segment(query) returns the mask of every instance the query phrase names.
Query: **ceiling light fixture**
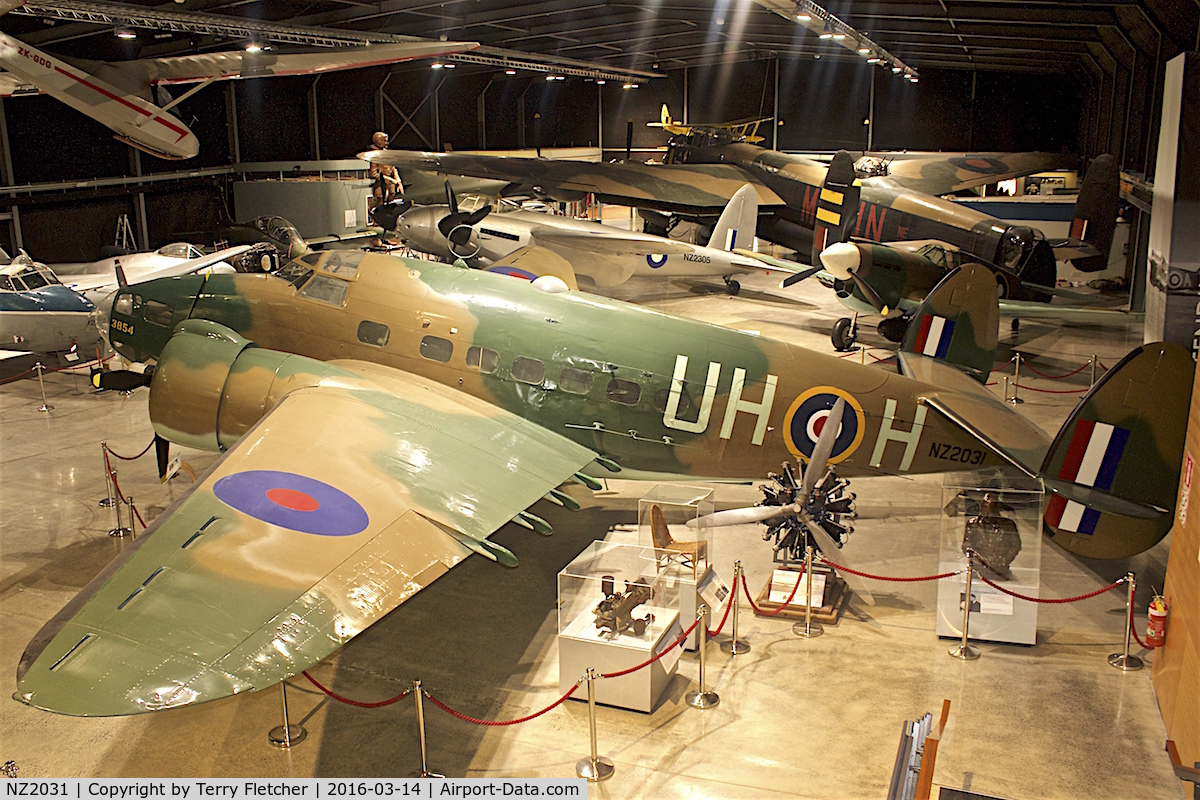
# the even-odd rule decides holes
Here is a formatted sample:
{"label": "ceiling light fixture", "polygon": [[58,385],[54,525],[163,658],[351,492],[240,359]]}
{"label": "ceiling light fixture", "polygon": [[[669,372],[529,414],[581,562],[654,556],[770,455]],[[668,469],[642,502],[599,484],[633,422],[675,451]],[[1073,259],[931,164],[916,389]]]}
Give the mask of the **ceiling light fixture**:
{"label": "ceiling light fixture", "polygon": [[800,13],[796,15],[796,19],[800,21],[805,21],[803,22],[811,21],[812,17],[809,13]]}
{"label": "ceiling light fixture", "polygon": [[606,84],[606,80],[601,78],[596,80],[597,85],[604,85]]}
{"label": "ceiling light fixture", "polygon": [[516,70],[512,69],[506,69],[505,72],[506,75],[514,75],[516,74]]}
{"label": "ceiling light fixture", "polygon": [[753,0],[754,3],[781,17],[810,30],[823,42],[833,42],[873,63],[886,67],[899,64],[902,72],[911,72],[915,75],[916,71],[865,34],[831,13],[816,0]]}
{"label": "ceiling light fixture", "polygon": [[442,69],[445,66],[440,62],[435,62],[431,64],[431,69],[438,70]]}
{"label": "ceiling light fixture", "polygon": [[117,38],[124,40],[132,40],[137,38],[137,33],[128,27],[123,25],[119,25],[114,28],[114,33]]}
{"label": "ceiling light fixture", "polygon": [[833,30],[831,24],[827,21],[825,24],[824,28],[819,35],[819,39],[824,40],[831,40],[834,36]]}

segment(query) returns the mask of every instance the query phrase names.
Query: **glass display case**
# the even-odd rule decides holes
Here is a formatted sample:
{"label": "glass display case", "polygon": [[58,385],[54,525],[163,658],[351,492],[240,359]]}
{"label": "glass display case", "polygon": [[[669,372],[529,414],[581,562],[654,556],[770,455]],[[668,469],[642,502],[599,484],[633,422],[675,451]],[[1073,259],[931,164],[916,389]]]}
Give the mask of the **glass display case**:
{"label": "glass display case", "polygon": [[713,513],[712,489],[680,484],[658,484],[638,501],[638,540],[641,545],[654,547],[657,567],[661,568],[671,562],[689,568],[695,580],[701,578],[709,566],[711,528],[695,526],[689,527],[688,522]]}
{"label": "glass display case", "polygon": [[[680,595],[685,586],[694,594],[694,583],[684,583],[683,576],[691,577],[691,568],[675,562],[661,563],[653,547],[597,541],[590,545],[558,574],[558,588],[560,685],[564,693],[591,667],[602,673],[628,669],[669,648],[683,631],[679,615]],[[642,711],[652,711],[674,673],[681,649],[673,648],[653,664],[624,676],[596,683],[596,702]]]}
{"label": "glass display case", "polygon": [[[945,474],[943,481],[939,566],[938,573],[965,569],[967,562],[966,549],[977,553],[977,569],[971,587],[969,633],[971,639],[1031,645],[1036,643],[1037,604],[1009,596],[987,584],[984,578],[999,586],[1030,597],[1039,597],[1042,516],[1044,489],[1040,482],[1007,469]],[[965,573],[939,582],[937,634],[944,637],[962,637],[963,604],[967,602]]]}

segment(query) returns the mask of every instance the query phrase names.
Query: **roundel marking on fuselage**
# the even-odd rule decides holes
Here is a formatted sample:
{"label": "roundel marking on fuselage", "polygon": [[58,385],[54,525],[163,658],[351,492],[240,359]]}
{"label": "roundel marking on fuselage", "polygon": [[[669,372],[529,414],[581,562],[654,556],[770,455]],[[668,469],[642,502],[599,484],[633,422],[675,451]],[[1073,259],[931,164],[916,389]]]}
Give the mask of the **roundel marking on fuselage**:
{"label": "roundel marking on fuselage", "polygon": [[667,261],[667,254],[656,254],[652,253],[646,255],[646,260],[649,266],[653,269],[659,268],[665,265]]}
{"label": "roundel marking on fuselage", "polygon": [[811,456],[817,440],[837,399],[841,397],[846,401],[840,430],[828,462],[835,465],[852,455],[862,442],[865,434],[865,415],[861,405],[853,396],[841,389],[830,386],[818,386],[805,391],[792,402],[785,415],[783,430],[786,445],[792,454],[807,461]]}
{"label": "roundel marking on fuselage", "polygon": [[231,474],[221,478],[213,486],[213,494],[225,504],[260,521],[299,532],[327,536],[346,536],[356,534],[366,529],[370,520],[364,508],[348,494],[324,482],[294,473],[272,470],[251,470]]}

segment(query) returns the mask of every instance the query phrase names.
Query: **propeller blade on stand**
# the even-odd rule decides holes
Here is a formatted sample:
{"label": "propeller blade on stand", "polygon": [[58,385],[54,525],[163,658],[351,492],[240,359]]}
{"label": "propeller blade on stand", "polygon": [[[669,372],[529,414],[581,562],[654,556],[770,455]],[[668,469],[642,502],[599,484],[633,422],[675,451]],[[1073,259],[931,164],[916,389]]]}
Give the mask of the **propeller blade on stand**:
{"label": "propeller blade on stand", "polygon": [[845,406],[845,399],[838,396],[819,434],[810,459],[804,471],[799,498],[800,503],[806,503],[810,500],[817,481],[824,475],[828,461],[841,428]]}
{"label": "propeller blade on stand", "polygon": [[755,506],[730,509],[687,520],[686,525],[690,527],[717,527],[760,522],[776,517],[796,513],[796,507],[791,505],[773,506]]}

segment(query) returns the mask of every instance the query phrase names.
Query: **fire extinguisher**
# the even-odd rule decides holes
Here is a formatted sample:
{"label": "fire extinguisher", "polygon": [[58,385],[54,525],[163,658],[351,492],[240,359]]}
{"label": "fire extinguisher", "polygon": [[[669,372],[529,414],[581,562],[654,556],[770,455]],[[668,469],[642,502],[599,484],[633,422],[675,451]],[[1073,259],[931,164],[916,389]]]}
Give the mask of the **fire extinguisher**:
{"label": "fire extinguisher", "polygon": [[1165,631],[1168,614],[1168,609],[1164,599],[1161,595],[1155,595],[1148,606],[1147,645],[1152,648],[1161,647],[1165,640]]}

